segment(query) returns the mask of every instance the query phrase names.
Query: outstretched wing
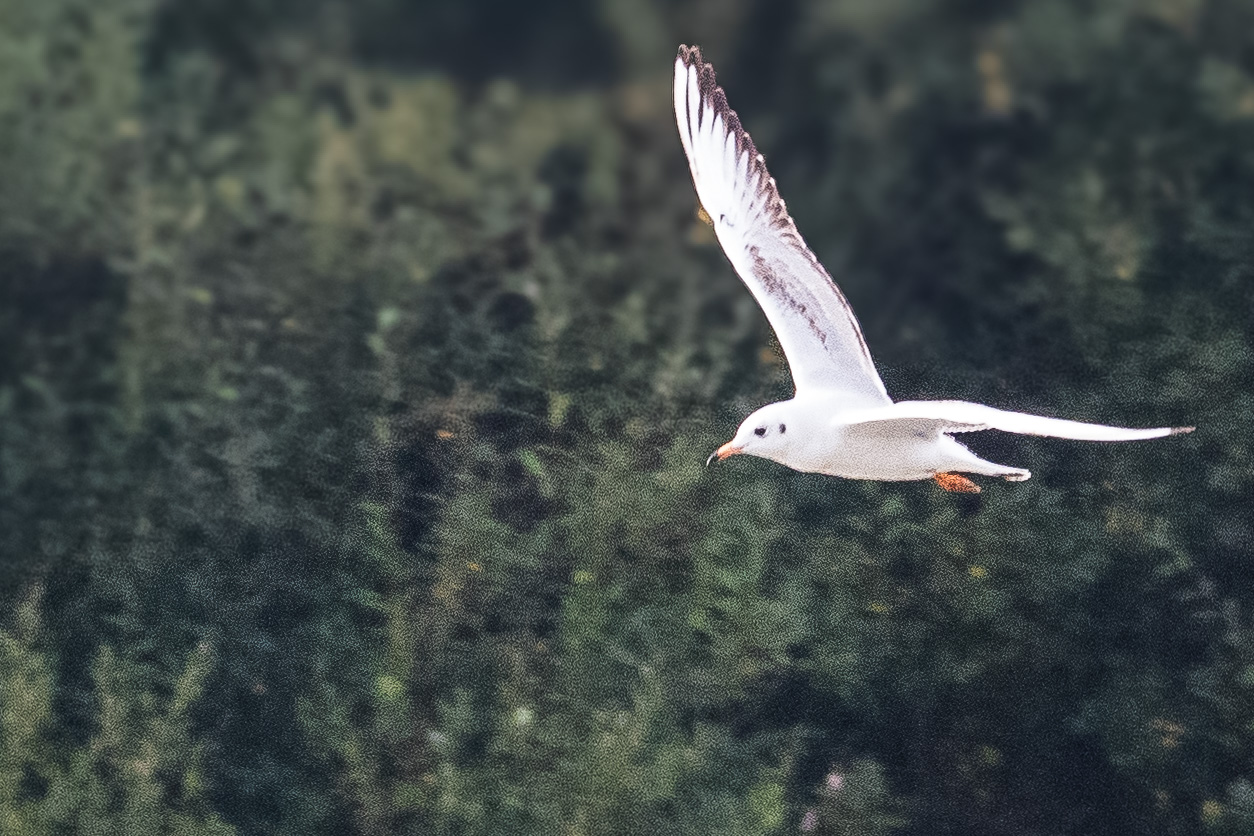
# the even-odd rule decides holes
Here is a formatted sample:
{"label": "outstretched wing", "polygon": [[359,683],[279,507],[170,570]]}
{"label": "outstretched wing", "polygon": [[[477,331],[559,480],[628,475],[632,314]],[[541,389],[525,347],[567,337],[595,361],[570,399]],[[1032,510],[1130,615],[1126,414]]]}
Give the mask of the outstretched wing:
{"label": "outstretched wing", "polygon": [[904,401],[884,408],[861,411],[840,416],[842,422],[862,424],[877,421],[905,421],[921,427],[927,426],[934,432],[957,433],[995,429],[1019,434],[1102,442],[1141,440],[1191,432],[1194,427],[1174,427],[1135,429],[1073,421],[1002,410],[975,403],[959,401]]}
{"label": "outstretched wing", "polygon": [[763,309],[788,360],[796,389],[838,391],[846,401],[867,406],[891,404],[850,306],[798,232],[759,153],[717,84],[712,66],[703,61],[698,47],[681,46],[675,65],[674,101],[679,131],[700,202],[711,219],[719,241],[731,263]]}

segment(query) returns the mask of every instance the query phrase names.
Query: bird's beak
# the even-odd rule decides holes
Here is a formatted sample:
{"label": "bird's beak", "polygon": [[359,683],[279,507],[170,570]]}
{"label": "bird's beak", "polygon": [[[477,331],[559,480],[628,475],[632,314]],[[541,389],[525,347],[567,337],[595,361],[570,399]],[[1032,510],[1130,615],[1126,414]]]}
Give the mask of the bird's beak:
{"label": "bird's beak", "polygon": [[740,454],[743,448],[735,446],[732,442],[728,442],[716,450],[707,460],[706,464],[707,466],[716,458],[721,460],[733,455]]}

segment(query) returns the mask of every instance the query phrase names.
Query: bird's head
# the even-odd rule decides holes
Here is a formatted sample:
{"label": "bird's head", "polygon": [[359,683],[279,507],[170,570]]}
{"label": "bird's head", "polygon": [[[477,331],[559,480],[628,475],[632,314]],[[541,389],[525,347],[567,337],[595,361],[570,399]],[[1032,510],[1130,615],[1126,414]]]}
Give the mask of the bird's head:
{"label": "bird's head", "polygon": [[720,460],[733,455],[744,454],[780,461],[792,446],[796,433],[791,434],[790,419],[796,417],[787,406],[787,401],[768,405],[751,414],[739,427],[733,439],[716,450],[707,461],[707,465],[716,458]]}

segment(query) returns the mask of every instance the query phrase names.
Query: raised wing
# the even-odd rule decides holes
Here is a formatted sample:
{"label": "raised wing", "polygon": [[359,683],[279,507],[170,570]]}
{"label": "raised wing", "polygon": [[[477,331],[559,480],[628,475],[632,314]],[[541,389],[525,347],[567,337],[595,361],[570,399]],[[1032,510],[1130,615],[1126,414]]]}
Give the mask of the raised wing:
{"label": "raised wing", "polygon": [[674,100],[679,131],[700,202],[712,220],[718,240],[731,263],[763,309],[788,360],[796,389],[838,391],[846,401],[869,407],[891,403],[848,302],[798,232],[759,153],[717,84],[712,66],[703,61],[698,47],[681,46],[675,65]]}
{"label": "raised wing", "polygon": [[979,404],[961,401],[904,401],[884,408],[864,410],[842,415],[839,420],[845,423],[866,423],[878,421],[905,421],[931,426],[934,432],[959,433],[994,429],[1019,434],[1101,442],[1141,440],[1191,432],[1194,427],[1174,427],[1135,429],[1073,421],[1002,410]]}

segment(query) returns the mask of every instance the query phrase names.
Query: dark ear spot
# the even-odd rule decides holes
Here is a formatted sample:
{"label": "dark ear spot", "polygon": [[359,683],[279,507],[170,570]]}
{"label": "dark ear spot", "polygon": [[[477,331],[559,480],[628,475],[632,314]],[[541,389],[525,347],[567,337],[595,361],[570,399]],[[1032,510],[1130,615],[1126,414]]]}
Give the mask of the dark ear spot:
{"label": "dark ear spot", "polygon": [[759,427],[754,430],[754,434],[759,437],[765,436],[766,431],[766,427]]}
{"label": "dark ear spot", "polygon": [[785,433],[786,431],[786,425],[781,423],[779,426],[779,431],[781,435]]}

